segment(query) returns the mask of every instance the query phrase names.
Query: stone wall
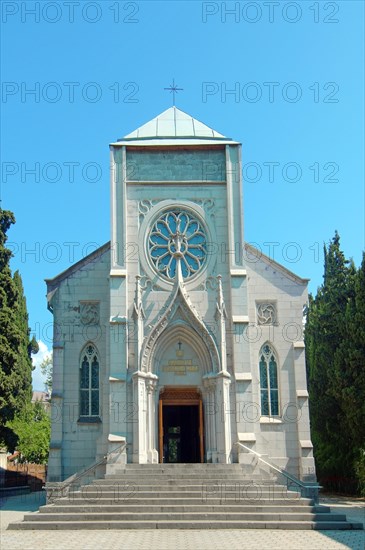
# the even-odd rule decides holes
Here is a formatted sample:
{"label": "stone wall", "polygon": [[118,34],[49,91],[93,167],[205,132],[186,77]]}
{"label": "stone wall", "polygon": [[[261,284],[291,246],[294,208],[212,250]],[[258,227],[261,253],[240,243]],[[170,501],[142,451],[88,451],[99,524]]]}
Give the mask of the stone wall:
{"label": "stone wall", "polygon": [[[87,261],[77,270],[60,283],[53,299],[55,343],[54,380],[52,398],[52,429],[49,480],[59,481],[93,463],[98,453],[103,451],[97,448],[98,441],[104,431],[108,432],[109,396],[108,369],[109,315],[109,290],[110,250],[91,261]],[[79,389],[80,385],[80,356],[89,341],[96,345],[100,361],[100,420],[95,419],[94,423],[80,421]],[[62,462],[62,470],[57,472],[56,461]],[[56,460],[54,455],[62,455]],[[104,446],[106,451],[107,434]]]}

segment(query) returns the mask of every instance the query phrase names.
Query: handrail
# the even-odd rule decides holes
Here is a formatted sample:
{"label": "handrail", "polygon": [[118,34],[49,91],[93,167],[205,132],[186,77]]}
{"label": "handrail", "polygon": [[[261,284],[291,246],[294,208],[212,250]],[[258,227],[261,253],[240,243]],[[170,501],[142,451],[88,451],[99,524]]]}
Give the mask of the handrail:
{"label": "handrail", "polygon": [[90,471],[95,470],[99,466],[107,462],[109,457],[115,453],[120,449],[121,453],[126,447],[128,443],[124,442],[116,448],[109,452],[101,459],[90,466],[86,468],[80,472],[72,475],[64,481],[59,483],[58,485],[61,489],[65,489],[70,485],[86,475]]}
{"label": "handrail", "polygon": [[312,484],[306,484],[297,478],[281,468],[268,462],[262,458],[262,455],[250,448],[240,442],[236,442],[235,444],[243,448],[250,453],[256,455],[259,461],[263,463],[273,470],[281,474],[293,483],[299,486],[306,491],[315,489],[317,490],[321,488],[321,487],[317,482]]}

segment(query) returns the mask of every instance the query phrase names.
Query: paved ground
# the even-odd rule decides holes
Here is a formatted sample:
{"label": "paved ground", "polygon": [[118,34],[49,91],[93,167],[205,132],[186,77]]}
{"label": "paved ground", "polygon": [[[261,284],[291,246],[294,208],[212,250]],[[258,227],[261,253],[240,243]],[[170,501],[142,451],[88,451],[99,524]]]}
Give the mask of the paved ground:
{"label": "paved ground", "polygon": [[[0,502],[1,520],[0,545],[2,549],[13,548],[21,548],[25,550],[91,550],[95,549],[120,550],[225,550],[333,550],[344,549],[365,550],[365,531],[321,531],[235,530],[157,530],[69,531],[6,531],[9,522],[22,520],[25,513],[34,513],[45,500],[44,493],[34,493],[29,495],[5,498]],[[346,513],[349,519],[365,523],[365,502],[354,499],[322,497],[321,503],[330,505],[334,511]]]}

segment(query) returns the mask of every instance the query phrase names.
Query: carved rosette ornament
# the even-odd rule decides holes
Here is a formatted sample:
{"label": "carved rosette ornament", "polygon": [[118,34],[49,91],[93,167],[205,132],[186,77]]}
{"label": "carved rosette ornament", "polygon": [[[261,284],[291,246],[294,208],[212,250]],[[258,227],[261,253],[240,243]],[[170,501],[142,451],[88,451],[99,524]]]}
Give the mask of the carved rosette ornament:
{"label": "carved rosette ornament", "polygon": [[100,321],[100,307],[99,303],[91,302],[83,303],[80,304],[80,319],[82,324],[87,326],[94,325],[98,325]]}
{"label": "carved rosette ornament", "polygon": [[275,303],[269,302],[264,303],[257,303],[257,321],[259,325],[274,325],[277,320],[277,316],[276,307]]}

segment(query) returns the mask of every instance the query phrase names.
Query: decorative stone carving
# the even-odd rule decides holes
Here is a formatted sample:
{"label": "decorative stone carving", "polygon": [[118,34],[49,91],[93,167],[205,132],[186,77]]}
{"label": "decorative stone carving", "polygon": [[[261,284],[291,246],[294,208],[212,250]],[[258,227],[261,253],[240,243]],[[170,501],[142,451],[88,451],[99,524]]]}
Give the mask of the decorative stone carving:
{"label": "decorative stone carving", "polygon": [[80,317],[82,325],[98,325],[100,320],[100,310],[99,312],[100,307],[99,303],[91,302],[85,303],[80,303]]}
{"label": "decorative stone carving", "polygon": [[140,218],[140,221],[142,221],[146,215],[150,210],[153,206],[159,202],[159,200],[155,200],[143,199],[138,202],[138,210]]}
{"label": "decorative stone carving", "polygon": [[149,395],[156,391],[157,385],[157,381],[154,379],[147,379],[146,382],[146,386],[147,394]]}
{"label": "decorative stone carving", "polygon": [[139,281],[139,283],[141,290],[145,291],[148,287],[152,288],[152,281],[145,275],[141,275]]}
{"label": "decorative stone carving", "polygon": [[267,302],[263,303],[257,303],[257,321],[259,325],[274,325],[277,321],[277,317],[276,304],[271,302]]}
{"label": "decorative stone carving", "polygon": [[226,324],[227,314],[223,295],[222,280],[221,274],[217,276],[217,297],[216,310],[215,317],[217,321],[219,329],[219,345],[221,357],[221,365],[222,371],[227,371],[226,338]]}
{"label": "decorative stone carving", "polygon": [[152,206],[152,202],[151,201],[147,199],[144,199],[139,201],[138,206],[139,213],[144,216],[145,215],[146,215]]}
{"label": "decorative stone carving", "polygon": [[140,360],[142,345],[144,337],[144,323],[145,315],[142,302],[142,289],[140,283],[141,278],[138,274],[136,277],[136,287],[133,316],[134,318],[135,342],[136,364],[138,370],[140,365]]}
{"label": "decorative stone carving", "polygon": [[210,276],[206,278],[204,290],[211,290],[216,291],[218,287],[218,282],[217,277],[211,276]]}
{"label": "decorative stone carving", "polygon": [[203,202],[203,206],[206,211],[212,213],[215,207],[215,203],[214,199],[205,199]]}
{"label": "decorative stone carving", "polygon": [[214,215],[215,207],[215,200],[210,198],[206,199],[195,199],[194,202],[198,203],[196,204],[201,204],[204,209],[206,213],[210,214],[212,216]]}

